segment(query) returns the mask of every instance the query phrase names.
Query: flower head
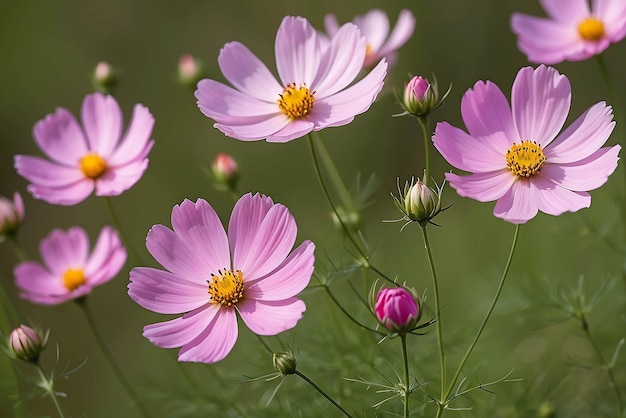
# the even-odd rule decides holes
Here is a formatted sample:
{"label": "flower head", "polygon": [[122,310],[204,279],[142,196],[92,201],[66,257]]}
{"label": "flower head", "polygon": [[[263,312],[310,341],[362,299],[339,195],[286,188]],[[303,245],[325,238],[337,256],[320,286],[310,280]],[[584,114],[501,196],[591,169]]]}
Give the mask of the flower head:
{"label": "flower head", "polygon": [[[389,19],[384,11],[377,9],[373,9],[364,15],[355,17],[352,22],[359,27],[361,33],[366,39],[366,53],[363,66],[368,67],[379,61],[383,56],[392,65],[396,59],[396,51],[406,43],[413,34],[415,26],[415,18],[410,10],[405,9],[400,12],[397,22],[390,35],[390,24]],[[325,28],[329,36],[332,37],[338,32],[340,27],[335,16],[331,14],[327,14],[324,20]]]}
{"label": "flower head", "polygon": [[110,227],[104,227],[101,231],[93,251],[89,253],[89,241],[86,233],[81,227],[73,227],[66,231],[55,229],[40,242],[40,252],[44,264],[34,261],[28,261],[18,264],[14,269],[16,285],[20,289],[22,297],[34,303],[45,305],[55,305],[84,296],[90,293],[94,287],[104,284],[117,275],[125,263],[127,254],[116,232]]}
{"label": "flower head", "polygon": [[47,343],[48,333],[43,333],[25,325],[21,325],[17,328],[16,328],[10,333],[7,346],[7,350],[10,357],[29,362],[37,363],[40,355]]}
{"label": "flower head", "polygon": [[85,97],[81,108],[82,128],[70,112],[61,107],[35,124],[33,132],[36,143],[50,160],[33,156],[15,155],[15,167],[20,175],[32,183],[27,187],[35,198],[44,200],[49,203],[63,205],[73,205],[85,200],[93,191],[98,196],[114,196],[120,194],[134,185],[142,176],[148,165],[147,156],[155,141],[150,140],[154,119],[146,107],[136,103],[133,112],[133,116],[124,135],[122,135],[122,114],[118,104],[112,96],[106,96],[100,93],[94,93]]}
{"label": "flower head", "polygon": [[584,60],[601,53],[609,47],[611,43],[615,43],[623,39],[626,34],[626,3],[622,0],[592,0],[592,6],[590,11],[588,0],[541,0],[543,7],[549,17],[542,18],[516,13],[512,17],[511,22],[512,30],[518,37],[518,47],[528,58],[532,62],[548,64],[555,64],[565,60],[572,61]]}
{"label": "flower head", "polygon": [[415,328],[421,316],[421,309],[419,299],[416,292],[410,291],[403,287],[397,287],[395,288],[382,288],[378,292],[374,306],[374,311],[377,318],[382,325],[391,332],[401,334],[409,332]]}
{"label": "flower head", "polygon": [[178,357],[179,361],[214,363],[226,357],[233,347],[238,336],[237,313],[251,331],[259,335],[274,335],[294,327],[301,318],[305,308],[304,302],[294,296],[306,287],[313,272],[314,244],[308,240],[292,251],[297,232],[296,223],[286,207],[273,202],[269,197],[250,193],[241,197],[233,209],[227,235],[215,212],[205,200],[200,199],[194,202],[186,200],[172,209],[172,230],[162,225],[154,225],[148,234],[147,249],[166,270],[142,267],[136,267],[130,272],[129,296],[145,309],[164,314],[183,314],[175,319],[145,326],[143,335],[156,345],[165,348],[182,347]]}
{"label": "flower head", "polygon": [[591,205],[591,196],[587,191],[595,189],[604,184],[617,165],[620,146],[602,147],[615,127],[611,108],[602,101],[590,107],[566,129],[560,133],[569,112],[571,96],[569,79],[553,68],[542,66],[537,68],[525,67],[519,71],[513,84],[510,106],[500,89],[493,83],[480,81],[464,95],[461,105],[462,116],[469,134],[444,122],[437,125],[433,139],[435,147],[452,166],[473,173],[467,177],[447,172],[446,178],[459,195],[483,202],[497,200],[493,215],[512,223],[524,223],[533,218],[539,210],[547,214],[558,215],[568,211],[573,212]]}
{"label": "flower head", "polygon": [[356,26],[351,24],[344,25],[330,41],[326,47],[322,47],[320,37],[305,18],[286,16],[278,29],[275,45],[276,64],[280,81],[276,80],[269,70],[249,49],[239,42],[232,42],[225,45],[220,52],[218,62],[224,76],[235,88],[210,79],[201,80],[195,93],[198,105],[202,113],[216,121],[215,127],[228,136],[247,141],[265,139],[269,142],[286,142],[326,127],[341,126],[350,123],[356,115],[364,112],[370,107],[382,87],[387,65],[383,59],[364,79],[349,87],[359,73],[365,56],[365,42]]}
{"label": "flower head", "polygon": [[8,235],[15,234],[23,220],[25,211],[23,201],[19,193],[15,192],[12,201],[0,195],[0,240],[3,236]]}

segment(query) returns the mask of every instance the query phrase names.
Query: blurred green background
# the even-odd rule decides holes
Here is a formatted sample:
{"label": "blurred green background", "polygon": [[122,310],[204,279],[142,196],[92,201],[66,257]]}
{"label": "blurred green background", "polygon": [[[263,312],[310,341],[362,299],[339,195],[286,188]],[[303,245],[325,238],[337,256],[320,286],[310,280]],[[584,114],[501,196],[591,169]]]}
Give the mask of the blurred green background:
{"label": "blurred green background", "polygon": [[[38,241],[52,229],[79,225],[87,229],[93,242],[101,227],[110,223],[103,199],[93,197],[73,207],[54,206],[33,199],[25,190],[27,183],[13,169],[14,154],[42,155],[32,140],[32,125],[61,106],[78,115],[83,97],[92,90],[89,78],[98,61],[107,61],[122,71],[115,95],[128,122],[134,103],[144,103],[156,117],[149,168],[139,184],[112,201],[132,245],[147,265],[155,265],[144,246],[147,230],[156,223],[170,224],[171,207],[185,199],[206,198],[226,222],[234,201],[214,187],[204,171],[218,152],[230,153],[241,168],[240,192],[261,192],[288,206],[299,224],[299,242],[309,238],[317,244],[317,268],[326,270],[329,259],[338,264],[351,262],[346,243],[330,222],[330,211],[315,178],[306,138],[284,144],[246,143],[224,137],[196,107],[193,91],[176,84],[176,70],[180,54],[191,53],[206,64],[210,77],[223,81],[216,60],[223,43],[238,39],[274,69],[273,40],[283,15],[302,15],[321,30],[325,13],[334,13],[342,23],[375,7],[385,9],[394,25],[400,9],[412,9],[417,21],[415,32],[386,78],[384,91],[371,109],[347,126],[320,132],[344,179],[352,190],[357,173],[367,179],[373,172],[380,183],[370,206],[363,211],[364,227],[376,267],[421,291],[432,288],[418,227],[381,222],[401,217],[388,193],[396,191],[396,184],[423,173],[422,133],[415,119],[390,117],[401,112],[393,95],[412,74],[436,75],[441,87],[454,84],[445,106],[433,115],[432,122],[444,120],[461,127],[460,98],[478,80],[493,80],[508,95],[517,70],[528,63],[516,47],[508,22],[515,11],[544,16],[537,1],[491,0],[339,1],[151,1],[145,0],[47,1],[24,0],[0,2],[0,195],[11,196],[17,189],[26,201],[26,220],[18,236],[30,258],[39,260]],[[618,278],[608,297],[590,314],[590,327],[608,358],[625,331],[623,264],[602,236],[621,240],[619,218],[624,166],[619,169],[602,189],[594,191],[591,209],[555,218],[542,213],[523,227],[511,273],[493,319],[466,369],[470,383],[496,379],[511,371],[524,381],[499,385],[491,393],[476,391],[457,404],[475,409],[449,416],[537,416],[542,403],[551,402],[561,416],[615,416],[612,392],[593,352],[574,321],[563,322],[564,314],[546,307],[548,289],[574,288],[581,274],[591,294],[608,278]],[[242,324],[239,341],[227,360],[215,365],[176,364],[176,351],[153,347],[141,334],[143,325],[167,319],[137,306],[125,293],[131,261],[117,278],[93,292],[89,299],[95,318],[126,375],[146,400],[154,416],[339,416],[337,410],[292,375],[268,408],[263,402],[278,382],[237,383],[272,372],[271,357]],[[444,227],[429,229],[442,286],[443,320],[450,370],[455,368],[488,305],[505,262],[514,227],[492,216],[493,203],[483,204],[458,197],[452,189],[445,190],[445,203],[455,205],[436,220]],[[300,368],[358,416],[375,416],[371,405],[385,398],[373,389],[343,380],[347,377],[384,381],[374,368],[392,379],[401,368],[400,343],[396,339],[377,346],[377,338],[352,326],[322,292],[306,292],[307,313],[296,329],[268,342],[276,350],[286,343],[299,352]],[[58,389],[68,394],[61,404],[69,417],[134,416],[128,399],[96,345],[81,311],[72,303],[46,308],[18,300],[11,274],[17,259],[9,242],[0,245],[0,278],[25,319],[51,331],[50,345],[41,362],[48,370],[54,366],[57,346],[59,353],[57,372],[88,360],[70,379],[57,381]],[[611,97],[594,60],[556,66],[572,81],[572,110],[568,123],[592,104]],[[435,331],[409,340],[413,373],[433,395],[439,390]],[[8,396],[16,393],[8,360],[1,359],[0,416],[55,416],[50,400],[36,396],[15,412]],[[348,309],[374,327],[373,320],[346,284],[347,278],[365,292],[375,276],[357,274],[339,277],[332,287]],[[621,75],[626,62],[626,42],[610,47],[604,58],[613,81],[613,97],[623,99],[626,83]],[[17,364],[22,397],[32,391],[34,371],[25,364]],[[435,152],[432,172],[439,182],[450,167]],[[622,356],[616,366],[618,382],[626,386]],[[381,410],[399,412],[399,399],[386,403]],[[433,416],[430,405],[415,416]]]}

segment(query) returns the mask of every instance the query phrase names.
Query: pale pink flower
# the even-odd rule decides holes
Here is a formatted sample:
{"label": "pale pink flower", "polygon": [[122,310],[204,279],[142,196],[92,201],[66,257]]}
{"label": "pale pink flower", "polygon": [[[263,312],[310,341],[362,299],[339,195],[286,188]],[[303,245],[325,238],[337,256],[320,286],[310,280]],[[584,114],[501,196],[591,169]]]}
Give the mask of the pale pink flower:
{"label": "pale pink flower", "polygon": [[18,264],[14,269],[15,282],[20,291],[20,296],[36,304],[49,305],[58,304],[84,296],[90,293],[94,287],[104,284],[116,276],[124,265],[127,255],[118,235],[112,228],[107,226],[102,229],[95,246],[91,253],[87,234],[81,227],[73,227],[66,231],[55,229],[40,242],[40,252],[44,264],[34,261],[28,261]]}
{"label": "pale pink flower", "polygon": [[[377,9],[373,9],[364,15],[355,17],[352,22],[358,26],[362,34],[366,39],[366,54],[363,66],[368,67],[377,62],[384,57],[391,65],[396,62],[397,50],[405,44],[413,34],[415,26],[415,18],[411,11],[406,9],[401,11],[396,24],[390,35],[390,24],[388,16],[384,11]],[[332,13],[325,16],[324,23],[327,34],[332,38],[339,31],[340,27],[336,17]]]}
{"label": "pale pink flower", "polygon": [[134,185],[142,176],[148,165],[147,156],[154,143],[150,138],[154,122],[154,118],[145,106],[138,104],[134,106],[132,119],[124,135],[122,135],[123,116],[118,104],[112,96],[96,93],[85,96],[81,110],[82,128],[70,112],[63,108],[58,108],[54,114],[50,114],[35,124],[33,134],[37,145],[50,160],[33,156],[15,155],[15,167],[19,174],[31,182],[28,189],[35,198],[44,200],[49,203],[63,205],[73,205],[85,200],[93,191],[98,196],[114,196],[120,194]]}
{"label": "pale pink flower", "polygon": [[276,65],[280,81],[276,80],[270,71],[249,49],[239,42],[227,43],[220,52],[218,62],[224,76],[235,88],[210,79],[201,80],[195,93],[198,105],[202,113],[216,121],[215,127],[228,136],[247,141],[265,139],[269,142],[286,142],[324,128],[344,125],[350,123],[356,115],[365,112],[371,105],[382,88],[384,78],[386,74],[387,63],[384,59],[363,79],[349,87],[359,73],[365,56],[365,40],[355,25],[345,24],[323,48],[321,38],[305,18],[288,16],[283,19],[276,36],[275,47]]}
{"label": "pale pink flower", "polygon": [[313,272],[314,244],[307,240],[292,252],[297,232],[296,223],[286,207],[273,202],[269,197],[248,193],[239,199],[232,212],[227,235],[216,213],[205,200],[199,199],[194,203],[187,199],[172,209],[172,230],[162,225],[154,225],[148,234],[147,249],[166,270],[138,266],[131,271],[128,292],[131,298],[144,308],[163,314],[184,314],[176,319],[145,326],[143,335],[156,345],[165,348],[182,347],[178,357],[179,361],[214,363],[226,357],[233,347],[238,335],[237,315],[241,318],[251,331],[259,335],[274,335],[294,327],[301,318],[305,308],[304,301],[293,297],[306,287]]}
{"label": "pale pink flower", "polygon": [[567,211],[574,212],[591,205],[591,196],[587,191],[595,189],[604,184],[617,165],[620,146],[602,147],[609,137],[614,127],[612,108],[602,101],[590,107],[560,134],[570,109],[571,91],[569,80],[553,68],[541,65],[537,68],[525,67],[519,71],[513,84],[510,106],[501,90],[494,83],[480,81],[464,95],[461,105],[462,116],[469,134],[444,122],[437,125],[433,139],[435,147],[452,166],[474,174],[463,176],[447,173],[446,178],[459,195],[483,202],[497,200],[494,215],[514,224],[525,223],[540,211],[553,215],[559,215]]}
{"label": "pale pink flower", "polygon": [[611,43],[615,43],[623,39],[626,34],[626,2],[622,0],[592,0],[592,6],[590,11],[588,0],[540,0],[541,4],[549,17],[543,18],[517,13],[513,14],[511,21],[512,30],[518,37],[518,47],[528,58],[532,62],[548,64],[555,64],[565,60],[572,61],[584,60],[601,53],[609,47]]}

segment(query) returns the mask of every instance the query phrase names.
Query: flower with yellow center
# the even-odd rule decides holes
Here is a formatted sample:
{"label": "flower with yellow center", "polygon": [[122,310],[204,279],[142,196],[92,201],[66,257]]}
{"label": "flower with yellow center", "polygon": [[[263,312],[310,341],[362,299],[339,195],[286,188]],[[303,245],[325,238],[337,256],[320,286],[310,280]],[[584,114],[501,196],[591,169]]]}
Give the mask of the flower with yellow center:
{"label": "flower with yellow center", "polygon": [[597,41],[603,38],[605,34],[604,23],[600,20],[594,17],[587,18],[578,25],[578,32],[581,38],[588,41]]}
{"label": "flower with yellow center", "polygon": [[88,178],[95,180],[103,175],[107,168],[107,164],[105,160],[97,154],[93,153],[89,153],[80,160],[80,169],[84,174]]}
{"label": "flower with yellow center", "polygon": [[506,154],[506,164],[513,174],[519,177],[523,177],[528,178],[540,171],[541,167],[546,160],[542,147],[534,141],[524,140],[519,145],[514,143]]}
{"label": "flower with yellow center", "polygon": [[211,303],[215,304],[219,304],[226,307],[231,307],[237,304],[244,296],[244,288],[243,275],[240,270],[233,271],[228,269],[218,270],[218,275],[212,274],[211,280],[207,280],[208,284],[208,292],[211,296]]}
{"label": "flower with yellow center", "polygon": [[83,270],[79,268],[78,269],[70,268],[65,271],[63,275],[63,284],[70,292],[75,290],[86,283],[85,275]]}
{"label": "flower with yellow center", "polygon": [[281,112],[293,119],[301,118],[307,115],[313,107],[314,101],[314,92],[311,92],[304,84],[298,87],[297,88],[295,83],[289,83],[284,89],[283,93],[279,95],[278,105]]}

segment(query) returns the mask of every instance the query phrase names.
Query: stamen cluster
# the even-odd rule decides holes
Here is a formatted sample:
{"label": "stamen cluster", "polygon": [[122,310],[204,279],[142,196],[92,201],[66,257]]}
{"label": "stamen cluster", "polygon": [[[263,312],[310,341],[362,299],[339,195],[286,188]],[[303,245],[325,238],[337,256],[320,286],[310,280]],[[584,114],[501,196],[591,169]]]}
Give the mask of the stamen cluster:
{"label": "stamen cluster", "polygon": [[208,286],[208,291],[211,296],[211,302],[215,304],[221,304],[222,306],[231,307],[239,302],[244,297],[244,288],[243,275],[240,270],[233,271],[226,268],[222,270],[218,270],[218,275],[212,274],[211,280],[207,280]]}
{"label": "stamen cluster", "polygon": [[513,144],[506,154],[507,167],[518,177],[530,177],[539,172],[546,159],[541,146],[534,141],[525,140],[519,144]]}

